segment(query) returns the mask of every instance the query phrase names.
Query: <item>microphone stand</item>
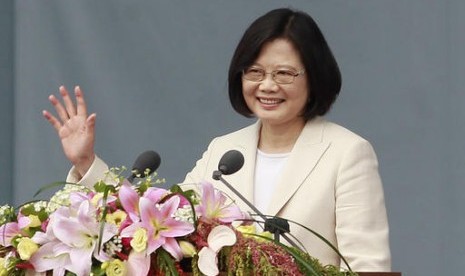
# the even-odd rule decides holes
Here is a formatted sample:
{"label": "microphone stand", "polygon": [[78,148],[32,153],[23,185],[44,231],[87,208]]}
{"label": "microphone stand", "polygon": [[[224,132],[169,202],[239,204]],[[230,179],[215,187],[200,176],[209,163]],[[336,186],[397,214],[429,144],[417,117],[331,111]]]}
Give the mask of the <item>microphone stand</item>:
{"label": "microphone stand", "polygon": [[[292,246],[296,248],[301,249],[298,245],[287,236],[283,230],[284,230],[282,225],[276,225],[276,223],[272,221],[271,221],[252,204],[240,193],[229,183],[222,177],[223,173],[221,171],[217,170],[213,172],[212,178],[215,180],[219,180],[224,184],[231,190],[245,203],[257,214],[265,221],[265,225],[267,225],[267,221],[269,226],[273,225],[272,229],[274,229],[275,236],[275,240],[279,242],[279,235],[280,235]],[[283,221],[285,219],[279,218]]]}

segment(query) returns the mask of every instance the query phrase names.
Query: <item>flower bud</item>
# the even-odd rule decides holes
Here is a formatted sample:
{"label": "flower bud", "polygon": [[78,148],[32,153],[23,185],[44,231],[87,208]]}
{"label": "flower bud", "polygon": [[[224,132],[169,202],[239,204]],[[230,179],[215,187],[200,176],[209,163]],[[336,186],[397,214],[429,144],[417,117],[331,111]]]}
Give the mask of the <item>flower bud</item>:
{"label": "flower bud", "polygon": [[182,253],[184,257],[193,257],[196,253],[196,249],[192,243],[185,241],[179,241],[179,245],[181,249]]}

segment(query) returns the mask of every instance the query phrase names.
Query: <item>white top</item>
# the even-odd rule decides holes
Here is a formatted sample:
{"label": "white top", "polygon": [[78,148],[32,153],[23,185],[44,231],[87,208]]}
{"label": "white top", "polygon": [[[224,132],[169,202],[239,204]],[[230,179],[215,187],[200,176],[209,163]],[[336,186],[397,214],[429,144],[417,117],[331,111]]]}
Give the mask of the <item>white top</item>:
{"label": "white top", "polygon": [[278,182],[278,179],[288,158],[291,153],[283,153],[273,154],[265,153],[257,149],[256,166],[255,170],[254,189],[254,204],[260,211],[266,215],[266,211],[270,202],[275,189]]}

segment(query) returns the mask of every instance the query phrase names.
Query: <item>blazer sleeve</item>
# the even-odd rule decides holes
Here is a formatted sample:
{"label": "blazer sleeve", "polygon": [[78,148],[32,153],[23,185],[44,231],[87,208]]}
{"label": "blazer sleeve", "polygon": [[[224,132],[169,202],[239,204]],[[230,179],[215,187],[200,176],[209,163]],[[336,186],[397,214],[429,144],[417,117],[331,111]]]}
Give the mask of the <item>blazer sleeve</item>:
{"label": "blazer sleeve", "polygon": [[84,176],[80,175],[74,166],[69,170],[66,180],[67,182],[79,184],[92,188],[94,184],[101,180],[106,180],[107,183],[108,181],[105,174],[109,169],[107,164],[101,159],[96,155],[94,161],[89,169]]}
{"label": "blazer sleeve", "polygon": [[382,185],[378,170],[378,162],[374,150],[368,141],[360,139],[351,144],[343,154],[338,173],[335,190],[336,204],[336,232],[338,247],[340,251],[352,267],[358,271],[391,271],[391,259],[389,243],[389,229]]}
{"label": "blazer sleeve", "polygon": [[210,180],[212,175],[207,175],[207,172],[211,171],[210,174],[213,172],[213,169],[209,170],[211,166],[212,155],[213,155],[216,142],[218,141],[218,138],[214,138],[210,143],[206,151],[203,153],[202,158],[197,161],[194,168],[187,174],[183,182],[185,184],[192,184],[199,183],[203,180]]}

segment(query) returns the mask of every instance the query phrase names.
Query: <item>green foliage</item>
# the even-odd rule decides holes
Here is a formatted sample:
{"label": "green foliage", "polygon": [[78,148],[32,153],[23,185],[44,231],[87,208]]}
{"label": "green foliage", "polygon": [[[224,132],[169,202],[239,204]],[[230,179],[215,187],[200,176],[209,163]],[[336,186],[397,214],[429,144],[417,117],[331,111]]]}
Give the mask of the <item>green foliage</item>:
{"label": "green foliage", "polygon": [[175,260],[173,259],[169,253],[164,250],[164,249],[161,248],[157,250],[156,257],[156,263],[155,267],[166,276],[179,276],[179,274],[176,268]]}

